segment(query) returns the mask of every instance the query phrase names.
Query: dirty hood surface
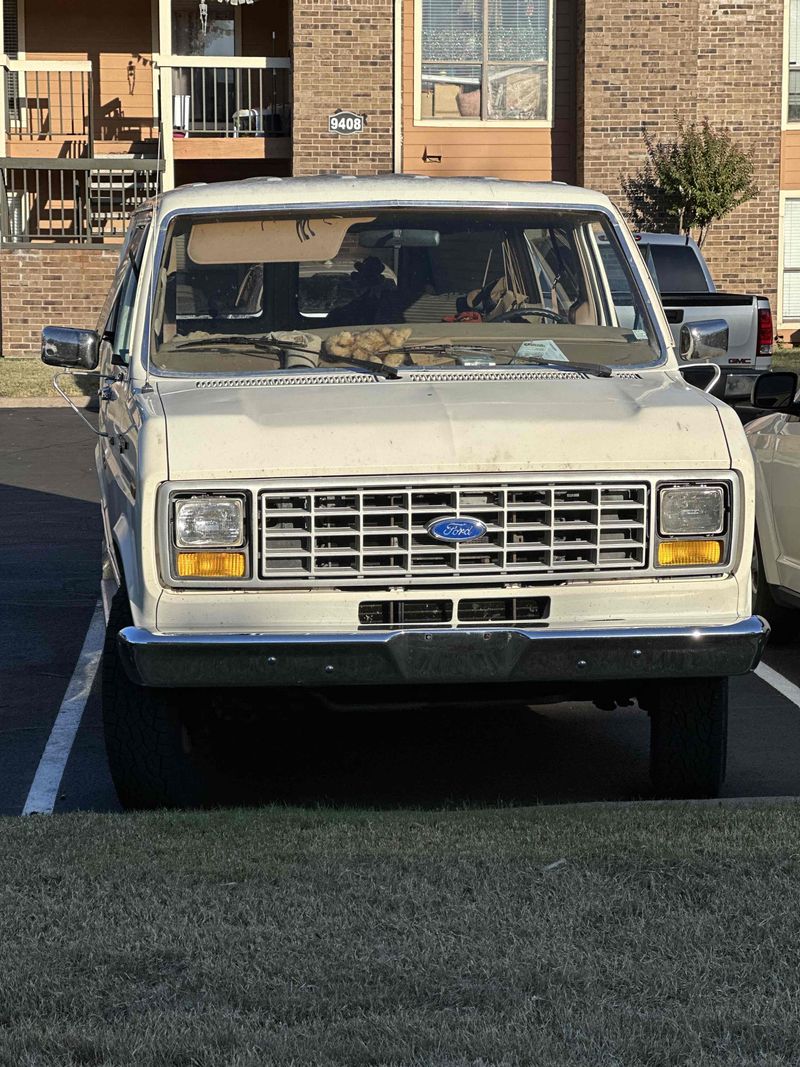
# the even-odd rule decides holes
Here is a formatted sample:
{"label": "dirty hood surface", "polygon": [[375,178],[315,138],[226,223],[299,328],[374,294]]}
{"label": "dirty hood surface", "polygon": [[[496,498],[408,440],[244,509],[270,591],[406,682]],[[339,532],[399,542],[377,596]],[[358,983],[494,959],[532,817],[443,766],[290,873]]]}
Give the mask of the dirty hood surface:
{"label": "dirty hood surface", "polygon": [[169,475],[172,480],[193,479],[506,472],[729,469],[730,457],[718,411],[705,395],[662,372],[648,372],[640,376],[583,379],[551,377],[509,381],[481,379],[478,375],[462,381],[371,380],[353,384],[215,384],[202,387],[196,381],[160,379],[158,386],[166,417]]}

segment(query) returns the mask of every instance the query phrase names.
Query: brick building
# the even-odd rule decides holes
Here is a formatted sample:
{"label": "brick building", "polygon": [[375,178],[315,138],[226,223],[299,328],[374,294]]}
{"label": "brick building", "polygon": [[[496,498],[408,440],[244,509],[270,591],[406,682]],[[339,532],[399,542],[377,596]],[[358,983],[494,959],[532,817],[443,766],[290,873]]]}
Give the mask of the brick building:
{"label": "brick building", "polygon": [[[719,286],[769,294],[782,335],[800,340],[800,0],[448,0],[115,0],[2,0],[0,127],[0,321],[5,355],[34,355],[43,321],[93,324],[131,207],[160,188],[191,182],[270,174],[410,172],[433,175],[478,175],[577,182],[619,197],[620,179],[643,159],[642,127],[669,136],[681,120],[708,118],[731,129],[755,159],[760,195],[711,232],[706,251]],[[330,133],[328,118],[339,109],[364,116],[361,133]]]}

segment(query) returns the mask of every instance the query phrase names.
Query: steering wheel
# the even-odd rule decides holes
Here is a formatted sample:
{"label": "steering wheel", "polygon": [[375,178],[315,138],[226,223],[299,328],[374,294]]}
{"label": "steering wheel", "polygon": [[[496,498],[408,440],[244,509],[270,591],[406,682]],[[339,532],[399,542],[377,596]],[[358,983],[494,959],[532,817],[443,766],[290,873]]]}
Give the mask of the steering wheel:
{"label": "steering wheel", "polygon": [[560,324],[569,324],[569,319],[557,312],[542,306],[530,305],[523,305],[505,312],[487,321],[495,323],[500,322],[507,322],[528,317],[540,317],[547,318]]}

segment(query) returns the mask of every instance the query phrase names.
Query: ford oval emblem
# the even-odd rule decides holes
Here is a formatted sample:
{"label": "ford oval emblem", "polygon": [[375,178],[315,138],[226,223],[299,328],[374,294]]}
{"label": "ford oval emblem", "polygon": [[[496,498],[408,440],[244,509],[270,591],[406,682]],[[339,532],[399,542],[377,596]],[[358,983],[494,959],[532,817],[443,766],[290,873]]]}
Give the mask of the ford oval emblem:
{"label": "ford oval emblem", "polygon": [[440,541],[456,543],[473,541],[483,536],[487,530],[486,525],[478,518],[455,516],[430,520],[426,526],[427,532],[434,538]]}

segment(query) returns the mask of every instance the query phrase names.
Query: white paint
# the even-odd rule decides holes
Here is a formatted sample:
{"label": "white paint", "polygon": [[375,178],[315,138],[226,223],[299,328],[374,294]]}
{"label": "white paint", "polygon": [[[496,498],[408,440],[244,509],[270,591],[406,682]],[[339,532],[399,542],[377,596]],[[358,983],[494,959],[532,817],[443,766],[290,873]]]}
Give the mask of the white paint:
{"label": "white paint", "polygon": [[754,673],[784,696],[798,707],[800,707],[800,688],[782,675],[766,664],[762,662],[755,669]]}
{"label": "white paint", "polygon": [[105,622],[102,604],[98,601],[96,606],[78,660],[35,774],[22,814],[52,814],[63,775],[100,662],[105,634]]}

